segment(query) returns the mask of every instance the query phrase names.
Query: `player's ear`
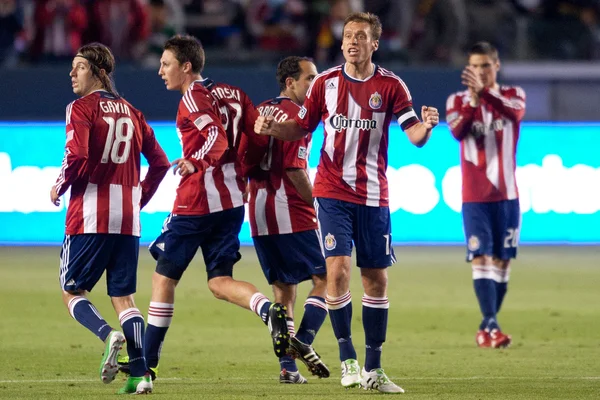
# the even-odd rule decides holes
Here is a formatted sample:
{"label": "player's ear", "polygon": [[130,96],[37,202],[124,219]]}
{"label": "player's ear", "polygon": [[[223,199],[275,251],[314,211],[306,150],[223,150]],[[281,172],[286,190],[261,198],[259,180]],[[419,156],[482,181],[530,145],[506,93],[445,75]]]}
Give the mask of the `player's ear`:
{"label": "player's ear", "polygon": [[287,77],[285,81],[286,84],[286,88],[292,87],[294,82],[296,81],[291,77]]}
{"label": "player's ear", "polygon": [[192,69],[192,67],[191,62],[188,61],[183,64],[183,72],[186,73],[190,73]]}
{"label": "player's ear", "polygon": [[373,51],[377,51],[379,46],[379,40],[374,40],[373,43]]}

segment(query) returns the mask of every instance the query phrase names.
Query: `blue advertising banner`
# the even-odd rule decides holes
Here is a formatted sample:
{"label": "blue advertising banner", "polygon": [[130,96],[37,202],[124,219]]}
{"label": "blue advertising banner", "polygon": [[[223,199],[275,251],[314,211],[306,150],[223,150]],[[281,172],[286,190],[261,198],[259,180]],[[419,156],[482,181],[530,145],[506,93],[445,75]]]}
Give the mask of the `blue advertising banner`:
{"label": "blue advertising banner", "polygon": [[[523,220],[520,243],[562,243],[581,244],[600,243],[600,123],[523,123],[517,157],[517,176]],[[455,244],[464,242],[461,214],[461,176],[459,164],[459,146],[443,123],[435,129],[429,143],[421,149],[412,146],[398,125],[391,126],[388,176],[393,229],[394,244]],[[59,208],[49,201],[49,192],[58,175],[63,154],[65,136],[64,123],[13,122],[0,125],[0,244],[60,244],[63,237],[67,197]],[[170,172],[153,199],[142,212],[142,242],[150,242],[159,234],[163,221],[171,209],[178,178]],[[181,148],[172,123],[151,123],[159,141],[172,161],[181,155]],[[320,128],[315,132],[310,159],[311,175],[315,173],[324,132]],[[249,226],[246,220],[239,237],[243,244],[251,244]]]}

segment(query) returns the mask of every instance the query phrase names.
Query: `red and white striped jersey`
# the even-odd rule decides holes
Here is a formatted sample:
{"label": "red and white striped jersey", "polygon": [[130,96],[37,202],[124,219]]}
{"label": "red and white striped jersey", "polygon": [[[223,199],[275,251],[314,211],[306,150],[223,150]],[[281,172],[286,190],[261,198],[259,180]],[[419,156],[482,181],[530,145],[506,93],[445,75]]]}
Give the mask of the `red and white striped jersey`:
{"label": "red and white striped jersey", "polygon": [[455,93],[448,97],[446,108],[446,118],[453,136],[460,142],[463,202],[492,202],[519,198],[516,177],[516,152],[521,122],[525,113],[525,93],[521,87],[501,86],[498,91],[486,89],[480,94],[479,107],[471,107],[469,91]]}
{"label": "red and white striped jersey", "polygon": [[[176,122],[176,126],[183,150],[183,158],[193,162],[198,172],[182,177],[179,184],[173,209],[173,214],[180,215],[204,215],[233,207],[228,182],[235,182],[236,172],[233,163],[227,163],[228,139],[222,124],[219,108],[217,101],[203,85],[201,81],[194,81],[183,96],[179,104]],[[231,187],[236,191],[238,187]]]}
{"label": "red and white striped jersey", "polygon": [[[240,88],[223,83],[217,83],[207,78],[201,82],[217,101],[222,123],[227,135],[228,143],[228,149],[219,166],[215,166],[213,173],[215,184],[221,196],[221,205],[219,205],[216,198],[208,202],[211,207],[211,212],[220,211],[224,209],[241,206],[244,202],[243,195],[246,183],[241,160],[246,151],[257,151],[253,144],[259,139],[265,143],[260,151],[261,155],[266,151],[267,138],[254,134],[254,123],[258,115],[253,103],[245,92]],[[223,183],[216,179],[223,174]],[[259,162],[262,158],[260,155],[255,163]]]}
{"label": "red and white striped jersey", "polygon": [[[269,147],[260,168],[255,168],[250,175],[249,192],[249,215],[252,237],[256,236],[292,233],[318,229],[316,215],[313,207],[305,202],[286,173],[286,169],[308,169],[308,159],[311,143],[311,133],[305,137],[293,142],[279,140],[269,136]],[[273,116],[277,122],[282,122],[296,116],[300,107],[287,97],[279,97],[260,103],[258,110],[261,116]]]}
{"label": "red and white striped jersey", "polygon": [[[55,185],[58,195],[62,195],[71,187],[71,195],[66,218],[66,235],[97,233],[121,234],[136,236],[140,236],[140,208],[146,205],[154,194],[170,166],[168,159],[155,138],[154,133],[145,120],[143,114],[122,98],[116,97],[105,91],[96,91],[69,104],[66,110],[66,148],[61,170]],[[140,183],[140,154],[144,155],[149,164],[149,169],[144,181]]]}
{"label": "red and white striped jersey", "polygon": [[345,66],[341,65],[328,70],[316,76],[307,93],[306,100],[295,119],[302,128],[310,132],[314,131],[320,121],[324,123],[324,140],[313,192],[314,197],[331,198],[371,206],[388,206],[389,202],[386,172],[388,163],[388,143],[389,125],[395,115],[404,131],[419,121],[412,107],[412,100],[409,90],[401,79],[393,73],[378,66],[374,66],[374,74],[364,80],[356,80],[345,73]]}

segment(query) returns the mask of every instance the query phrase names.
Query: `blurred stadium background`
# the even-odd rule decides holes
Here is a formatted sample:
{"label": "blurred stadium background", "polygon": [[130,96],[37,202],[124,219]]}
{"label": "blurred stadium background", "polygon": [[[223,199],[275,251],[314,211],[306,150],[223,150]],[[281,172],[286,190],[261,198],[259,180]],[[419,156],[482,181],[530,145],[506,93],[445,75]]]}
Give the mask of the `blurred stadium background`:
{"label": "blurred stadium background", "polygon": [[[117,54],[116,88],[147,116],[171,160],[181,152],[173,124],[179,93],[167,92],[157,74],[162,43],[175,32],[187,32],[200,38],[206,49],[207,61],[204,76],[242,87],[256,103],[279,94],[274,77],[276,62],[288,54],[313,56],[320,71],[340,62],[341,24],[348,11],[373,11],[382,17],[384,34],[374,60],[397,73],[409,86],[416,106],[434,105],[444,114],[447,95],[460,88],[460,72],[465,62],[465,51],[474,41],[487,40],[499,47],[502,66],[499,81],[522,86],[527,94],[527,110],[517,157],[523,220],[520,257],[513,265],[510,292],[500,317],[505,331],[513,335],[515,346],[496,352],[475,349],[474,337],[478,315],[468,264],[463,263],[463,236],[460,212],[460,177],[458,148],[444,123],[437,128],[430,143],[423,149],[412,148],[397,126],[392,128],[389,171],[395,243],[399,261],[390,274],[390,328],[384,354],[385,371],[404,386],[409,397],[455,399],[567,399],[600,397],[600,321],[600,112],[600,1],[596,0],[87,0],[0,0],[0,318],[0,398],[105,398],[117,388],[100,386],[95,374],[101,346],[70,318],[61,303],[57,279],[59,246],[64,230],[65,208],[51,206],[47,194],[58,173],[63,152],[65,106],[74,99],[68,75],[73,52],[83,43],[101,40]],[[282,388],[277,383],[278,366],[271,355],[266,330],[251,314],[212,299],[206,287],[202,263],[198,259],[182,281],[175,320],[166,342],[160,380],[154,390],[167,398],[287,398],[359,396],[363,393],[342,391],[337,382],[337,348],[328,321],[314,345],[333,370],[333,378],[303,387]],[[144,243],[155,238],[172,203],[176,180],[170,175],[142,215]],[[269,293],[252,248],[247,246],[236,273]],[[147,307],[153,262],[142,249],[137,302],[142,311]],[[91,296],[109,322],[115,322],[101,284]],[[355,343],[363,342],[359,307],[355,307]],[[315,167],[321,142],[318,133],[312,148],[311,167]],[[251,245],[247,223],[240,238]],[[362,293],[357,279],[352,291]]]}

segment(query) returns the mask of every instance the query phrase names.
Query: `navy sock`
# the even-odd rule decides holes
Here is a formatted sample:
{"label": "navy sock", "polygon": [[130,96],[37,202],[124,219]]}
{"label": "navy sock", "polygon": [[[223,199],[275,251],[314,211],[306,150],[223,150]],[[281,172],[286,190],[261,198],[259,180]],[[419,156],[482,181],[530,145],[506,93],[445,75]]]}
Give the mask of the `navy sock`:
{"label": "navy sock", "polygon": [[492,266],[487,266],[473,265],[473,281],[475,291],[483,318],[479,328],[480,330],[485,329],[497,329],[498,325],[496,319],[496,303],[497,299],[496,288],[496,282],[491,278]]}
{"label": "navy sock", "polygon": [[148,315],[148,325],[145,334],[145,341],[144,343],[145,355],[148,368],[154,368],[158,366],[161,351],[165,336],[172,321],[174,310],[174,305],[172,304],[156,302],[151,302],[150,305]]}
{"label": "navy sock", "polygon": [[279,358],[280,367],[283,372],[284,369],[290,372],[294,372],[298,371],[298,369],[294,359],[290,356],[287,355]]}
{"label": "navy sock", "polygon": [[143,377],[147,370],[146,360],[144,356],[144,347],[143,349],[144,340],[145,326],[143,317],[137,308],[129,308],[119,314],[119,318],[123,331],[123,333],[127,341],[127,352],[129,357],[130,375],[134,377]]}
{"label": "navy sock", "polygon": [[349,291],[347,293],[339,297],[327,296],[327,300],[326,300],[334,333],[338,341],[340,356],[340,360],[344,361],[348,359],[357,359],[356,353],[352,341],[351,332],[352,310],[351,295]]}
{"label": "navy sock", "polygon": [[68,304],[69,311],[72,317],[89,330],[101,340],[104,342],[113,329],[103,318],[91,302],[82,296],[78,296],[71,299]]}
{"label": "navy sock", "polygon": [[302,342],[311,345],[313,342],[316,335],[323,323],[327,315],[327,306],[324,298],[316,296],[309,296],[305,302],[304,307],[304,313],[296,338]]}
{"label": "navy sock", "polygon": [[494,279],[496,283],[496,314],[500,311],[503,301],[507,291],[507,286],[510,274],[510,265],[505,269],[498,268],[494,267],[493,269],[494,273]]}
{"label": "navy sock", "polygon": [[372,297],[364,294],[362,299],[363,325],[365,333],[366,345],[366,355],[364,369],[369,372],[377,368],[381,368],[381,360],[382,346],[386,338],[389,302],[387,297]]}

